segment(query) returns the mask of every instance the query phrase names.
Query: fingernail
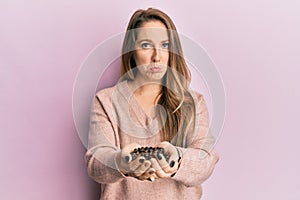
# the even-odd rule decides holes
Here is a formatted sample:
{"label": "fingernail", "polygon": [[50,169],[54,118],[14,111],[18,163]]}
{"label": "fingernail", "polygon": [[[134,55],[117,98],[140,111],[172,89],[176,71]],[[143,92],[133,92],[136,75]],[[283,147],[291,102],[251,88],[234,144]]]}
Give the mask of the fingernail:
{"label": "fingernail", "polygon": [[175,163],[175,161],[173,159],[170,163],[170,167],[174,167]]}
{"label": "fingernail", "polygon": [[150,175],[154,174],[154,171],[150,171],[149,173]]}
{"label": "fingernail", "polygon": [[145,159],[142,158],[140,159],[139,160],[140,163],[144,163]]}
{"label": "fingernail", "polygon": [[162,158],[162,157],[158,152],[157,157],[160,161]]}

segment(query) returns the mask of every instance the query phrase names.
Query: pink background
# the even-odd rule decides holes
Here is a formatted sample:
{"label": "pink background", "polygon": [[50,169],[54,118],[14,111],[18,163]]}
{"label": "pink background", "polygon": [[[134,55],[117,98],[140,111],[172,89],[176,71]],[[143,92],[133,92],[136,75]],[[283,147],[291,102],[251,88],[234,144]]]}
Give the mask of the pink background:
{"label": "pink background", "polygon": [[87,177],[84,161],[85,150],[75,130],[72,113],[72,91],[77,71],[88,54],[95,46],[109,37],[125,30],[130,15],[138,8],[156,7],[162,9],[172,17],[180,32],[192,38],[204,47],[216,64],[223,78],[227,96],[226,117],[225,127],[216,147],[220,155],[220,160],[212,176],[205,182],[203,199],[210,200],[231,199],[254,200],[300,200],[300,193],[298,179],[300,178],[299,143],[300,139],[298,126],[300,110],[300,82],[298,77],[300,73],[300,25],[300,1],[255,0],[249,1],[230,0],[200,1],[146,0],[110,1],[23,1],[5,0],[0,2],[0,92],[0,129],[2,138],[0,142],[1,153],[0,176],[0,199],[53,200],[87,200],[98,199],[97,185]]}

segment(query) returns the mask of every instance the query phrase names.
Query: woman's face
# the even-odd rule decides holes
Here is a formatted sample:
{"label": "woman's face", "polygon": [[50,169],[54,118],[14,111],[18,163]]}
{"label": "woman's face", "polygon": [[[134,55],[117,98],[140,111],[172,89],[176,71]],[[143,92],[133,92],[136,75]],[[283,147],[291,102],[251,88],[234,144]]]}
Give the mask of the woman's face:
{"label": "woman's face", "polygon": [[142,78],[147,81],[156,81],[161,80],[166,72],[168,64],[169,56],[169,41],[167,29],[163,23],[157,20],[146,22],[138,29],[137,39],[135,45],[135,51],[134,56],[137,67],[137,77]]}

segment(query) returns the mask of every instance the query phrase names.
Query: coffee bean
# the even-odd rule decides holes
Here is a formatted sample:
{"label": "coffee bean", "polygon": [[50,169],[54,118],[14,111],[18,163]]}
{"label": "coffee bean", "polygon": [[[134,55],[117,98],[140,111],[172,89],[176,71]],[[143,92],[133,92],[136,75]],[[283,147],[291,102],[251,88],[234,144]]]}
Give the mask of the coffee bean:
{"label": "coffee bean", "polygon": [[169,153],[165,153],[163,154],[167,162],[169,162],[170,154]]}
{"label": "coffee bean", "polygon": [[[160,160],[162,159],[162,156],[169,158],[169,157],[168,153],[166,156],[164,153],[164,149],[160,147],[144,146],[146,147],[142,147],[136,148],[130,153],[132,158],[132,160],[134,160],[141,156],[145,158],[145,160],[150,160],[152,158],[156,158]],[[129,158],[125,158],[127,162],[128,162],[130,158],[128,157]]]}
{"label": "coffee bean", "polygon": [[133,153],[131,154],[132,160],[135,160],[137,157],[137,153]]}
{"label": "coffee bean", "polygon": [[144,154],[144,156],[146,160],[150,160],[151,157],[150,154]]}

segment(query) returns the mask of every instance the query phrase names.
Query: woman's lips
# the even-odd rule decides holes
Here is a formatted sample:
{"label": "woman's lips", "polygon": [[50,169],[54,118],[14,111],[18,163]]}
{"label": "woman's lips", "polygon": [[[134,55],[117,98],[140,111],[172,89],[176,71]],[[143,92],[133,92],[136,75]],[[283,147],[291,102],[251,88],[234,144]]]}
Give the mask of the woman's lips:
{"label": "woman's lips", "polygon": [[152,67],[151,66],[150,71],[156,73],[161,71],[161,68],[159,67]]}

